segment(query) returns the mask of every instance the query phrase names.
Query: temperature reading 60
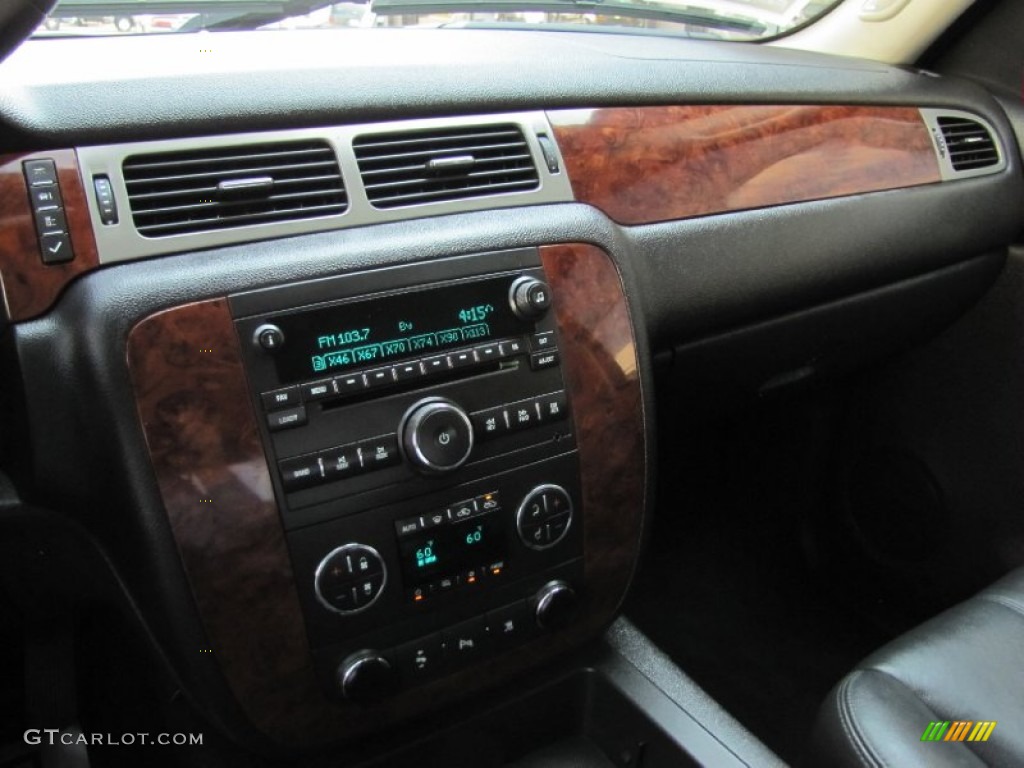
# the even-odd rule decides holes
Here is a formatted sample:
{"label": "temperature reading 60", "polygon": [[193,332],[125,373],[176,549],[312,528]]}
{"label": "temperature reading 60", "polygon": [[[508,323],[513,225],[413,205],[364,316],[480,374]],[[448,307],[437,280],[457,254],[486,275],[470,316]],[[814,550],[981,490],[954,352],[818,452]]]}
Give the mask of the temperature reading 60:
{"label": "temperature reading 60", "polygon": [[485,320],[494,309],[493,305],[489,304],[478,305],[462,309],[458,312],[458,319],[463,323],[477,322]]}
{"label": "temperature reading 60", "polygon": [[477,526],[476,529],[466,534],[465,540],[467,545],[472,545],[478,543],[482,540],[482,526]]}

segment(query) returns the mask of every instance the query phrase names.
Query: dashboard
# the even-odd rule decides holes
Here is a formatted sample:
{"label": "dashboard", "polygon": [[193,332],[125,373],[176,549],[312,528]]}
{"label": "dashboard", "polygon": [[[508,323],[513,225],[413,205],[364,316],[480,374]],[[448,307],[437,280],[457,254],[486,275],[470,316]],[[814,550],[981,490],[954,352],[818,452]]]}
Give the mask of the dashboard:
{"label": "dashboard", "polygon": [[[279,33],[272,64],[245,34],[220,33],[202,54],[189,37],[29,42],[0,67],[0,268],[6,317],[3,354],[18,383],[6,385],[6,448],[29,446],[9,467],[19,492],[30,503],[60,511],[98,545],[130,604],[192,700],[225,729],[292,750],[356,739],[502,685],[597,638],[617,615],[638,563],[652,512],[656,449],[655,384],[698,408],[711,396],[752,395],[853,369],[941,328],[978,297],[997,275],[1024,209],[1019,150],[1003,106],[971,84],[868,62],[717,43],[547,32],[349,30],[352,45],[339,54],[329,33]],[[75,73],[55,68],[47,53],[56,44],[82,56]],[[113,62],[139,61],[139,72],[123,73]]]}

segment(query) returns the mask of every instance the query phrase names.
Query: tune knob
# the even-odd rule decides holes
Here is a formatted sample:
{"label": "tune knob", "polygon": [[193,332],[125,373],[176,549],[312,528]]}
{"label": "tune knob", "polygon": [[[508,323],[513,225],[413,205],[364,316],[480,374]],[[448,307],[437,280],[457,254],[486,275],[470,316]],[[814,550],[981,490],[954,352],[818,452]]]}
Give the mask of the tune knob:
{"label": "tune knob", "polygon": [[548,583],[538,591],[535,597],[535,614],[537,623],[542,629],[555,630],[564,627],[571,621],[575,614],[577,606],[577,597],[575,592],[569,584],[559,579]]}
{"label": "tune knob", "polygon": [[397,679],[395,671],[389,662],[376,651],[367,650],[351,655],[342,662],[337,671],[337,681],[342,695],[348,700],[359,703],[371,703],[384,698],[395,691],[397,687]]}
{"label": "tune knob", "polygon": [[454,402],[440,398],[428,398],[413,405],[403,418],[401,428],[403,446],[407,457],[412,464],[422,471],[430,473],[441,473],[455,470],[468,459],[474,445],[474,435],[472,425],[466,412]]}
{"label": "tune knob", "polygon": [[535,320],[545,315],[551,305],[551,295],[549,286],[539,279],[527,276],[522,276],[514,281],[510,287],[509,299],[512,310],[520,318],[526,320]]}

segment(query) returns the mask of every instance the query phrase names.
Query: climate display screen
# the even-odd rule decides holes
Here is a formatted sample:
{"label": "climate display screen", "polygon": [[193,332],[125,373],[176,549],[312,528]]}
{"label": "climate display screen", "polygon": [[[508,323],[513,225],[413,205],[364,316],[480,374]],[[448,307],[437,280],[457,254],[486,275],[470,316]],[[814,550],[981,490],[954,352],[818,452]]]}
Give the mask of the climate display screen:
{"label": "climate display screen", "polygon": [[418,584],[440,575],[453,575],[465,569],[485,567],[491,562],[500,559],[505,555],[499,519],[492,514],[451,525],[443,525],[400,542],[403,575],[407,585]]}
{"label": "climate display screen", "polygon": [[285,343],[275,355],[278,377],[283,384],[343,373],[351,369],[381,365],[413,357],[425,357],[449,349],[523,333],[524,325],[512,312],[507,298],[514,275],[352,302],[273,319],[285,333]]}

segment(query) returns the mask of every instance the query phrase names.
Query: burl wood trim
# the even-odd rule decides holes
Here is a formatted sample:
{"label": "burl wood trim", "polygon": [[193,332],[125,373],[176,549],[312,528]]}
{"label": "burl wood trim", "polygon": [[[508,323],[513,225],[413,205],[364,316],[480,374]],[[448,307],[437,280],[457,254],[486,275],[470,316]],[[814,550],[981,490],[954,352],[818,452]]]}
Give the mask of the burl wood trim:
{"label": "burl wood trim", "polygon": [[[79,274],[98,267],[99,261],[85,194],[74,149],[0,156],[0,282],[6,302],[8,320],[15,321],[28,319],[47,310],[67,284]],[[22,164],[24,160],[37,159],[53,159],[58,172],[59,184],[74,257],[70,262],[51,265],[43,264]]]}
{"label": "burl wood trim", "polygon": [[940,181],[940,172],[929,132],[917,108],[854,106],[720,106],[716,105],[560,110],[548,112],[576,199],[596,207],[621,224],[640,224],[920,185]]}
{"label": "burl wood trim", "polygon": [[128,358],[139,412],[160,491],[210,645],[238,702],[255,726],[283,745],[314,745],[376,732],[475,692],[516,678],[523,670],[592,638],[613,617],[625,594],[639,550],[646,477],[641,392],[633,333],[618,272],[605,252],[586,244],[542,247],[541,253],[563,342],[564,373],[570,390],[582,468],[586,584],[581,588],[581,617],[570,629],[543,638],[372,707],[363,708],[329,699],[316,683],[292,570],[249,395],[237,339],[225,300],[197,302],[154,315],[137,324],[129,338]]}

